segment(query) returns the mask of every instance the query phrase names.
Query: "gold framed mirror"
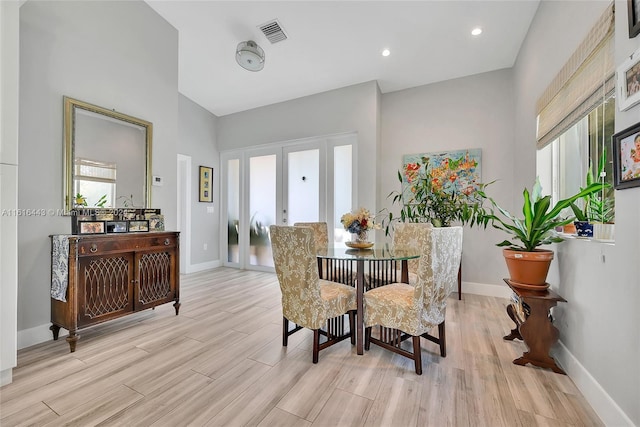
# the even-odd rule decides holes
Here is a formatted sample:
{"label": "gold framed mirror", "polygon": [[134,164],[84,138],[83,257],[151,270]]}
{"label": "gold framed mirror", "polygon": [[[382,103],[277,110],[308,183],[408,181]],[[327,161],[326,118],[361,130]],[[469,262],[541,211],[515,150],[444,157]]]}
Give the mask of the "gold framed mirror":
{"label": "gold framed mirror", "polygon": [[64,165],[64,206],[67,211],[76,208],[149,208],[151,204],[151,167],[152,123],[147,121],[64,96],[64,138],[65,142]]}

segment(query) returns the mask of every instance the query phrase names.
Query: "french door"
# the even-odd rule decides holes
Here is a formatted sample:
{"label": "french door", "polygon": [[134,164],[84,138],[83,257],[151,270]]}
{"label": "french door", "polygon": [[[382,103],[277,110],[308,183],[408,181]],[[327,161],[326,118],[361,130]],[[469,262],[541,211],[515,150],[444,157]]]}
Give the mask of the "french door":
{"label": "french door", "polygon": [[341,240],[340,232],[334,233],[336,222],[339,226],[340,214],[335,213],[350,211],[353,200],[353,186],[354,178],[352,153],[356,138],[354,134],[328,138],[320,138],[293,143],[221,153],[222,176],[223,222],[228,225],[222,233],[224,265],[257,270],[273,271],[273,262],[268,227],[273,224],[293,224],[297,222],[307,222],[326,221],[329,226],[329,238],[333,239],[336,233]]}

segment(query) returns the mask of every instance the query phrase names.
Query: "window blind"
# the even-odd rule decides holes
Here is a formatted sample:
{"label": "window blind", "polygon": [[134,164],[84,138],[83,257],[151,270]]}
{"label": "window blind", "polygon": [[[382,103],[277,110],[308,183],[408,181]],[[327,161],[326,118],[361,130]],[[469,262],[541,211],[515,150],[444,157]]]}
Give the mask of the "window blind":
{"label": "window blind", "polygon": [[554,140],[578,121],[594,108],[615,92],[614,24],[614,4],[611,3],[582,42],[544,92],[537,103],[537,149],[542,148]]}

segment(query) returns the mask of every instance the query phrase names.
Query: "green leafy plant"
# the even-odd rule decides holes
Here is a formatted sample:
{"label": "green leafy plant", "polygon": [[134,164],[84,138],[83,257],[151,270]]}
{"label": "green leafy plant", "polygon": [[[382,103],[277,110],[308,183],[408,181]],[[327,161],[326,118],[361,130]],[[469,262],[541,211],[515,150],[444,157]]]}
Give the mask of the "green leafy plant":
{"label": "green leafy plant", "polygon": [[[575,216],[576,220],[583,221],[607,223],[613,221],[615,213],[614,208],[614,203],[612,198],[605,195],[605,191],[612,187],[607,183],[602,183],[604,186],[602,191],[591,193],[582,197],[583,205],[582,209],[573,201],[570,206]],[[604,150],[599,160],[598,169],[596,175],[601,181],[604,174],[604,170],[606,162],[606,150]],[[587,187],[596,182],[591,161],[586,176],[586,183]]]}
{"label": "green leafy plant", "polygon": [[[489,200],[492,205],[482,219],[491,222],[492,226],[509,234],[511,238],[498,243],[497,246],[506,247],[510,249],[530,252],[539,246],[564,241],[561,237],[553,232],[556,227],[563,226],[572,222],[575,217],[561,218],[560,213],[578,199],[602,190],[606,185],[599,183],[592,183],[571,197],[558,201],[552,208],[550,195],[542,196],[542,188],[537,178],[530,194],[526,187],[523,192],[523,204],[522,211],[525,218],[519,218],[497,205],[495,201],[483,192],[481,195]],[[496,215],[496,209],[501,216]]]}
{"label": "green leafy plant", "polygon": [[74,198],[74,204],[77,206],[87,206],[87,204],[86,197],[81,194],[82,193],[77,193]]}
{"label": "green leafy plant", "polygon": [[104,208],[107,201],[107,195],[105,194],[100,197],[100,198],[95,204],[96,207]]}

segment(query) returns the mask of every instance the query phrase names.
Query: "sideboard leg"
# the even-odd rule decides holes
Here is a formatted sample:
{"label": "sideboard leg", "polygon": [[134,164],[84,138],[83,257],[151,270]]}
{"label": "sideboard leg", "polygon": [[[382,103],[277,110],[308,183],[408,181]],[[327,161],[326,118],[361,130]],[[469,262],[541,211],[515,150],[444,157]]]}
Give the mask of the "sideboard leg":
{"label": "sideboard leg", "polygon": [[58,340],[59,336],[59,334],[60,326],[53,324],[52,324],[49,329],[52,331],[53,335],[53,340]]}
{"label": "sideboard leg", "polygon": [[76,334],[76,332],[69,331],[69,334],[66,340],[69,344],[71,353],[75,352],[76,348],[76,344],[80,337],[80,335]]}
{"label": "sideboard leg", "polygon": [[179,313],[179,309],[181,305],[182,304],[178,301],[180,300],[176,300],[174,304],[173,305],[175,309],[176,315],[180,314]]}

